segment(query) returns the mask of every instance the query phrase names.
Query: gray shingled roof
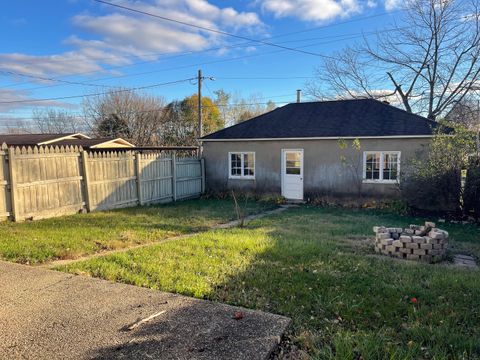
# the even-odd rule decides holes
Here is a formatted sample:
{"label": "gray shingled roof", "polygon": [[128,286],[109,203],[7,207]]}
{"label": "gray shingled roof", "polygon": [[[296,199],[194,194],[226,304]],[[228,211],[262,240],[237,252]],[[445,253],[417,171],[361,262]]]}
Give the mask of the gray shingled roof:
{"label": "gray shingled roof", "polygon": [[436,122],[417,115],[412,114],[380,101],[369,99],[353,99],[351,100],[343,100],[319,102],[292,103],[276,109],[272,111],[236,125],[221,130],[203,137],[204,140],[217,139],[245,139],[278,138],[329,137],[423,136],[432,135],[432,129],[438,126]]}
{"label": "gray shingled roof", "polygon": [[0,134],[0,145],[5,142],[7,145],[26,146],[34,146],[40,143],[71,135],[74,133],[64,133],[62,134]]}

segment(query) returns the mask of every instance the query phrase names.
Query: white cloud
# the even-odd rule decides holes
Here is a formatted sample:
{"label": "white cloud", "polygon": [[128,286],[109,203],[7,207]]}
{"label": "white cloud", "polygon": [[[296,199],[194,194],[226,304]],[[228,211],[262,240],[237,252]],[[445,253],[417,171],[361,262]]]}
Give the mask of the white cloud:
{"label": "white cloud", "polygon": [[[222,35],[122,10],[104,5],[103,10],[109,13],[102,15],[84,14],[73,17],[72,22],[76,27],[91,34],[90,39],[83,39],[75,35],[68,36],[63,43],[72,47],[71,51],[53,55],[39,56],[18,53],[0,54],[0,69],[47,77],[102,71],[105,65],[124,65],[132,62],[131,55],[152,60],[156,58],[153,54],[170,53],[200,50],[225,43],[225,39]],[[205,0],[156,0],[152,2],[127,0],[120,0],[115,3],[214,30],[235,31],[240,30],[250,32],[264,29],[264,25],[255,12],[240,12],[230,7],[221,8]]]}
{"label": "white cloud", "polygon": [[[98,16],[94,15],[78,15],[73,20],[75,25],[102,37],[103,48],[107,47],[114,51],[136,55],[147,52],[172,52],[190,50],[200,50],[219,43],[223,40],[222,35],[160,19],[123,11],[117,9],[110,14]],[[133,2],[123,0],[116,3],[149,13],[210,29],[224,31],[239,30],[251,32],[264,26],[255,12],[240,12],[230,7],[222,8],[212,4],[205,0],[182,0],[178,1],[164,0],[156,0],[153,4],[144,2]],[[84,46],[89,46],[86,41]]]}
{"label": "white cloud", "polygon": [[[29,107],[43,107],[47,106],[52,107],[57,107],[69,109],[77,108],[79,106],[72,104],[54,100],[48,101],[43,101],[41,102],[35,101],[29,92],[24,90],[4,89],[0,89],[0,113],[7,113],[17,108],[22,107],[22,108]],[[22,103],[18,103],[19,100]]]}
{"label": "white cloud", "polygon": [[400,0],[385,0],[385,8],[387,11],[391,11],[396,9],[402,6],[405,2],[406,1]]}
{"label": "white cloud", "polygon": [[362,3],[358,0],[258,0],[257,3],[261,6],[264,11],[272,13],[277,17],[296,17],[305,21],[327,21],[336,18],[346,17],[352,14],[361,12],[362,8]]}
{"label": "white cloud", "polygon": [[[101,14],[84,13],[73,17],[72,22],[75,27],[88,33],[88,39],[72,34],[63,41],[63,45],[70,46],[73,50],[56,54],[39,56],[20,53],[0,53],[0,69],[42,77],[54,77],[88,73],[93,74],[105,72],[106,66],[126,65],[135,61],[136,57],[143,59],[154,60],[162,56],[156,54],[202,50],[209,47],[222,46],[228,44],[226,37],[220,34],[162,20],[104,5]],[[256,13],[238,11],[231,7],[221,7],[204,0],[119,0],[114,3],[207,28],[221,31],[249,33],[264,32],[265,26]],[[25,82],[25,77],[18,76],[11,78],[15,81]],[[25,93],[17,92],[20,98],[26,97]],[[10,95],[15,93],[12,88]]]}

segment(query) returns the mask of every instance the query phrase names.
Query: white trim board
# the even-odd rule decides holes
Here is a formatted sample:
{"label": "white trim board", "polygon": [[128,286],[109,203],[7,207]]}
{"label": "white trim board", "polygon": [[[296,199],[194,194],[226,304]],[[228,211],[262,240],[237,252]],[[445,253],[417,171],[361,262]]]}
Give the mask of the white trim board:
{"label": "white trim board", "polygon": [[253,138],[231,139],[200,139],[200,141],[205,142],[229,142],[252,141],[292,141],[315,140],[336,140],[343,139],[347,140],[360,139],[393,139],[428,138],[432,138],[436,135],[406,135],[402,136],[369,136],[335,137],[308,137],[286,138]]}

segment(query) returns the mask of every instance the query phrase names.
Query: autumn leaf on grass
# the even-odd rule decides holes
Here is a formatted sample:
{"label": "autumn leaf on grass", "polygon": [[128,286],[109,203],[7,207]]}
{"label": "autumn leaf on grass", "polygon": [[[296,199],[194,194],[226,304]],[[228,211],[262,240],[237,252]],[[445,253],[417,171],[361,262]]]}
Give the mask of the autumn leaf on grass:
{"label": "autumn leaf on grass", "polygon": [[236,311],[233,316],[233,319],[238,320],[240,320],[244,318],[244,313],[240,311]]}

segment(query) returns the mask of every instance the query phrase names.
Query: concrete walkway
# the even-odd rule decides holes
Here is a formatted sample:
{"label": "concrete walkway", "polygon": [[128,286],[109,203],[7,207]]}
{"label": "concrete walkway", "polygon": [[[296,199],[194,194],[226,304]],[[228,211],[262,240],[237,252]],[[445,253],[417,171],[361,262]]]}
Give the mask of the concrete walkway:
{"label": "concrete walkway", "polygon": [[473,269],[477,269],[478,267],[475,260],[472,256],[466,255],[457,254],[456,256],[455,254],[453,261],[456,266],[469,268]]}
{"label": "concrete walkway", "polygon": [[[43,264],[37,265],[38,267],[49,268],[51,269],[57,266],[67,265],[73,263],[106,256],[117,253],[125,252],[158,244],[193,237],[206,231],[199,231],[196,232],[175,236],[158,241],[141,244],[124,248],[96,253],[72,259],[58,260],[51,261]],[[250,221],[271,215],[280,213],[292,207],[299,207],[295,205],[282,205],[275,209],[251,215],[245,217],[245,225]],[[241,222],[240,220],[234,220],[224,223],[215,225],[209,230],[233,228],[239,226]]]}
{"label": "concrete walkway", "polygon": [[290,319],[280,316],[142,288],[10,263],[0,262],[0,359],[208,359],[266,359],[276,347],[280,338],[290,323]]}

